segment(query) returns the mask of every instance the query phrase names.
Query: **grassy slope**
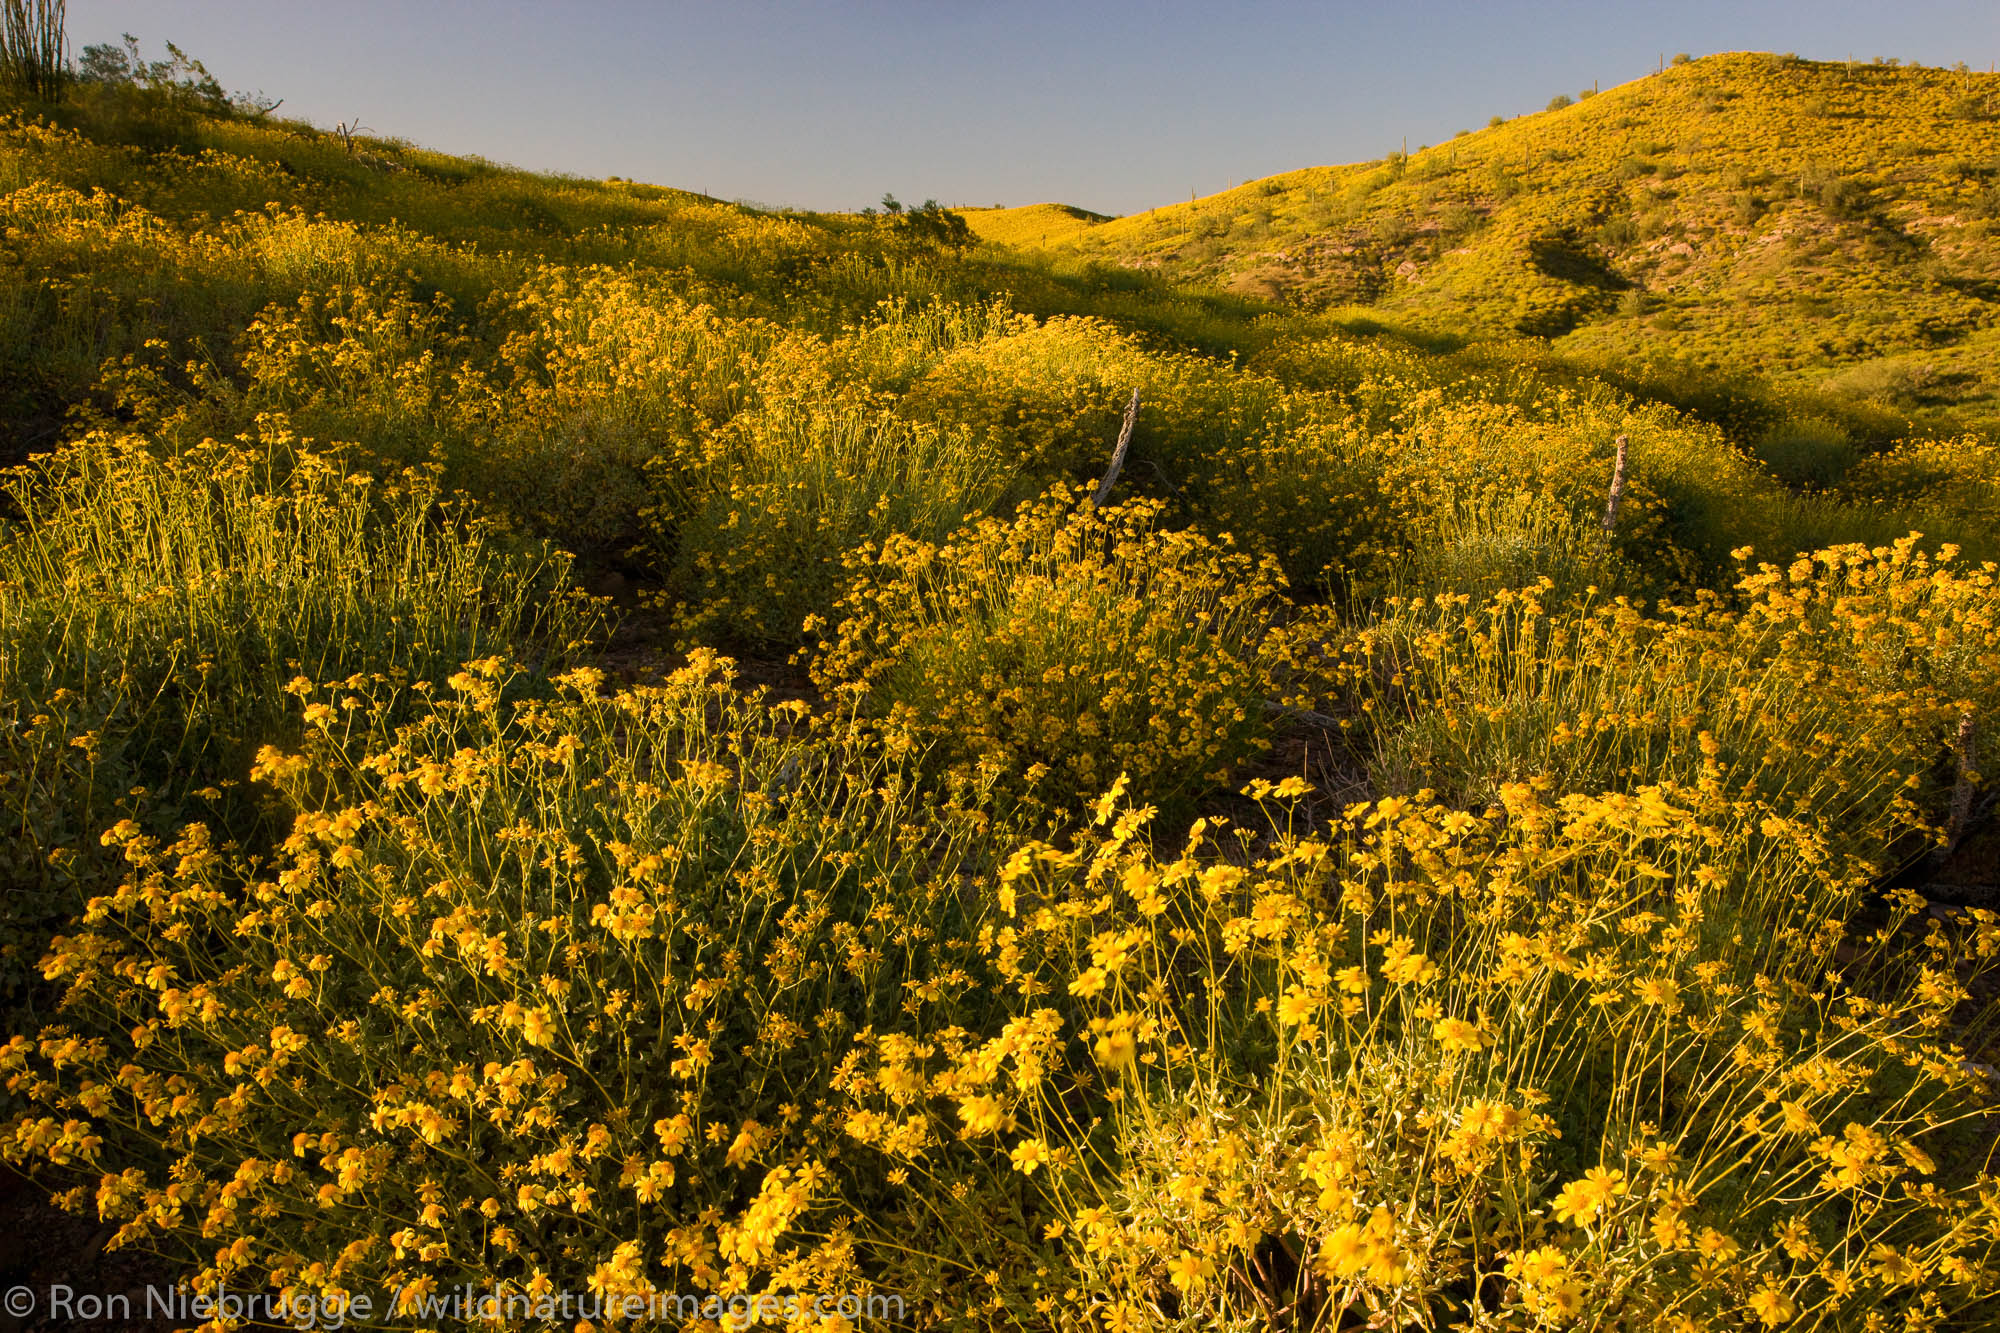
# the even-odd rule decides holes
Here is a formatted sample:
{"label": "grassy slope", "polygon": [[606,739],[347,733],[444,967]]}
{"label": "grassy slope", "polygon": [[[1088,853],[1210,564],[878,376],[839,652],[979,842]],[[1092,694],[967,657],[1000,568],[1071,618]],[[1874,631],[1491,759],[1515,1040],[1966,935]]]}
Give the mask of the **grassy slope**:
{"label": "grassy slope", "polygon": [[1038,204],[1022,207],[959,210],[977,237],[982,241],[1026,249],[1044,249],[1063,246],[1079,240],[1094,228],[1112,220],[1106,216],[1063,204]]}
{"label": "grassy slope", "polygon": [[[1664,356],[1751,370],[1907,408],[1943,408],[1990,422],[2000,404],[2000,118],[2000,78],[1926,68],[1814,63],[1785,57],[1733,53],[1692,62],[1584,99],[1385,161],[1293,171],[1203,199],[1052,234],[1044,244],[1319,309],[1361,303],[1435,329],[1553,337],[1557,350],[1648,359]],[[994,240],[1027,230],[1034,209],[972,216]]]}

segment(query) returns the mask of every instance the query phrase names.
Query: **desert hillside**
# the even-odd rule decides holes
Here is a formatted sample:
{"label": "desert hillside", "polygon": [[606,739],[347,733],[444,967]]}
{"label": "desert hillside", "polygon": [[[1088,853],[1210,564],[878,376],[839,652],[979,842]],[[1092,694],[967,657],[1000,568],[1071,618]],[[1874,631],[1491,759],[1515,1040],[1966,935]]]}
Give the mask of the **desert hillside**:
{"label": "desert hillside", "polygon": [[967,212],[974,231],[989,238],[1144,267],[1313,310],[1364,306],[1433,331],[1551,337],[1559,349],[1647,360],[1670,354],[1712,367],[1747,367],[1853,398],[1956,409],[1991,420],[2000,375],[2000,80],[1991,74],[1876,63],[1818,63],[1785,56],[1735,53],[1670,65],[1660,73],[1376,162],[1296,170],[1217,195],[1100,223],[1036,209]]}
{"label": "desert hillside", "polygon": [[1075,209],[772,211],[656,184],[538,173],[272,114],[180,50],[19,48],[9,21],[48,2],[0,11],[0,543],[0,1292],[32,1330],[113,1325],[32,1302],[147,1283],[259,1298],[242,1327],[1328,1333],[1341,1329],[1950,1331],[2000,1328],[2000,834],[2000,443],[1978,429],[1993,268],[1989,78],[1727,56],[1385,163],[1302,172],[1197,204],[1114,221]]}

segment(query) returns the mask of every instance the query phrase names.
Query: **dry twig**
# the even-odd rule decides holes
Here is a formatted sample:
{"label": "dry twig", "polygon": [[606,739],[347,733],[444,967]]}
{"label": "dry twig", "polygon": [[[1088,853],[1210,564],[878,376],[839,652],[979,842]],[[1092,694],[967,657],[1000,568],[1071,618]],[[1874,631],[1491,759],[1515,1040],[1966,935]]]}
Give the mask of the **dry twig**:
{"label": "dry twig", "polygon": [[1094,507],[1102,507],[1119,477],[1134,430],[1140,401],[1140,391],[1135,387],[1124,414],[1120,433],[1110,466],[1091,500]]}
{"label": "dry twig", "polygon": [[1603,533],[1607,542],[1614,532],[1625,483],[1628,437],[1622,434],[1616,437],[1614,466],[1608,493],[1607,504],[1602,522]]}

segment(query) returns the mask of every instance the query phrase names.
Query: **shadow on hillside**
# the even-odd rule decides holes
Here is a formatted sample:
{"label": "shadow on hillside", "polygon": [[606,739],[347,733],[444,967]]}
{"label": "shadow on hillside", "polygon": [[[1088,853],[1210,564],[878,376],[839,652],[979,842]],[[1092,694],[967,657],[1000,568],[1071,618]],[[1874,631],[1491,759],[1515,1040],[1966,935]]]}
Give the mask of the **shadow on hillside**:
{"label": "shadow on hillside", "polygon": [[1569,284],[1605,292],[1625,291],[1634,287],[1632,281],[1612,268],[1606,260],[1585,248],[1573,238],[1565,236],[1545,236],[1533,239],[1529,245],[1529,260],[1533,267],[1544,275]]}

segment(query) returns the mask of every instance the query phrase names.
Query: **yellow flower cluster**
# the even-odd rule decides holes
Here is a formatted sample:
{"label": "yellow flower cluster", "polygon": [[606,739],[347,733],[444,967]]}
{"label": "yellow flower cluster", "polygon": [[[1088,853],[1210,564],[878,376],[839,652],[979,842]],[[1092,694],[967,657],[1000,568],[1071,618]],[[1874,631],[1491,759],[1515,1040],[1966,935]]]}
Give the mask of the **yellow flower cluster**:
{"label": "yellow flower cluster", "polygon": [[[819,759],[775,734],[784,717],[741,698],[711,656],[701,655],[665,684],[601,699],[594,670],[565,676],[566,701],[517,702],[506,697],[519,669],[497,656],[472,660],[410,725],[394,725],[376,681],[291,682],[302,713],[354,694],[353,727],[306,727],[299,753],[266,750],[256,771],[297,813],[268,865],[220,849],[201,824],[166,844],[125,821],[105,835],[129,872],[50,953],[42,970],[66,995],[66,1027],[0,1048],[15,1093],[69,1113],[26,1115],[4,1135],[9,1160],[81,1166],[104,1160],[104,1125],[133,1126],[158,1149],[147,1164],[108,1168],[89,1199],[127,1245],[196,1236],[205,1281],[261,1275],[277,1286],[332,1294],[380,1283],[412,1292],[477,1279],[517,1293],[566,1288],[796,1294],[856,1291],[855,1244],[877,1232],[865,1179],[842,1179],[832,1164],[862,1122],[828,1108],[858,1030],[886,1032],[928,1009],[880,959],[928,936],[942,989],[972,942],[935,933],[944,919],[923,898],[937,846],[902,843],[899,826],[971,827],[966,815],[922,807],[892,771],[858,804],[841,794],[861,757],[830,741]],[[934,1081],[976,1110],[981,1088],[1029,1087],[1054,1038],[1047,1019],[1023,1019],[991,1043],[956,1048],[959,1067]],[[929,1043],[884,1041],[884,1087],[907,1104]],[[785,906],[814,882],[826,909]],[[1015,1159],[1025,1173],[1044,1162],[1029,1149]],[[903,1145],[916,1158],[935,1133]]]}
{"label": "yellow flower cluster", "polygon": [[1282,582],[1274,569],[1190,532],[1163,529],[1158,505],[1141,502],[1099,511],[1057,491],[1009,521],[990,520],[968,527],[943,546],[899,536],[861,552],[837,630],[815,659],[814,676],[829,693],[850,693],[900,746],[929,750],[968,781],[996,773],[1045,807],[1077,808],[1124,773],[1154,800],[1170,800],[1214,785],[1256,749],[1266,730],[1259,651],[1264,622]]}
{"label": "yellow flower cluster", "polygon": [[[1810,1310],[1843,1320],[1867,1310],[1969,1311],[1985,1297],[1991,1178],[1963,1166],[1944,1184],[1937,1152],[1983,1105],[1982,1079],[1949,1042],[1948,1016],[2000,951],[2000,917],[1975,911],[1960,928],[1918,928],[1920,901],[1898,900],[1896,921],[1858,940],[1838,926],[1856,885],[1815,843],[1766,831],[1756,809],[1720,790],[1662,789],[1552,799],[1534,784],[1513,784],[1477,815],[1420,794],[1352,805],[1331,829],[1284,834],[1248,865],[1229,863],[1201,820],[1179,860],[1156,860],[1142,837],[1143,811],[1074,851],[1032,844],[1001,873],[1013,895],[1008,927],[989,934],[988,954],[1021,994],[1065,991],[1083,1000],[1094,1064],[1013,1105],[987,1128],[1074,1164],[1052,1184],[1075,1271],[1071,1291],[1109,1325],[1175,1310],[1212,1319],[1361,1308],[1418,1323],[1440,1317],[1474,1288],[1497,1327],[1564,1325],[1613,1300],[1625,1327],[1742,1317],[1777,1325]],[[1095,1140],[1072,1108],[1078,1096],[1096,1098],[1119,1146],[1114,1177],[1084,1168]],[[1903,951],[1913,931],[1927,961],[1888,991],[1840,986]],[[1251,789],[1277,821],[1306,792],[1262,782]],[[1757,865],[1755,888],[1721,867]]]}

